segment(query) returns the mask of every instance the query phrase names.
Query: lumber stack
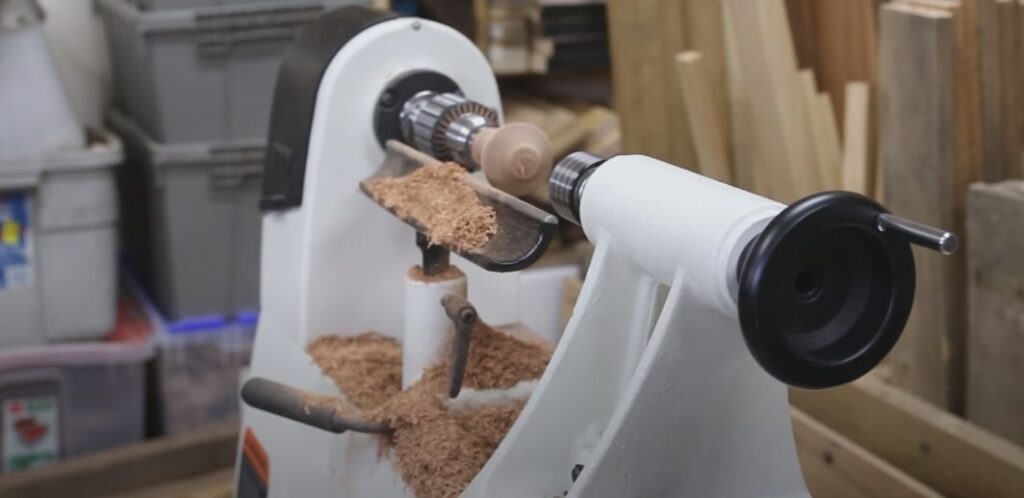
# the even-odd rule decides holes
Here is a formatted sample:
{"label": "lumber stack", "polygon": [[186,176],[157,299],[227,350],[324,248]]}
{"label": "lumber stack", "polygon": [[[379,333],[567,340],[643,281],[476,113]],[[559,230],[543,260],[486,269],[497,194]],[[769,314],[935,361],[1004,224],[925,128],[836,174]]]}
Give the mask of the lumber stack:
{"label": "lumber stack", "polygon": [[[862,85],[851,100],[857,111],[852,113],[849,142],[856,150],[844,146],[842,114],[837,113],[836,99],[846,103],[845,85],[861,73],[841,70],[841,65],[826,66],[836,75],[824,80],[816,67],[800,65],[785,1],[705,0],[667,0],[641,3],[613,0],[609,2],[615,106],[621,117],[624,152],[645,153],[787,203],[822,190],[841,188],[847,175],[861,185],[856,189],[872,195],[874,174],[872,94],[870,87]],[[864,31],[855,40],[874,39],[874,22],[865,22],[851,28],[845,27],[832,44],[834,51],[857,46],[857,42],[837,39],[853,30]],[[855,60],[874,61],[874,45],[868,43]],[[838,97],[821,81],[841,81]],[[860,173],[844,175],[843,162]],[[869,7],[861,6],[862,17],[871,18]],[[870,85],[871,75],[866,73],[864,85]]]}
{"label": "lumber stack", "polygon": [[[967,189],[973,181],[995,182],[1024,176],[1024,0],[721,0],[661,0],[646,2],[608,0],[613,54],[614,104],[621,117],[623,152],[648,154],[786,203],[822,190],[845,189],[877,198],[896,214],[965,235]],[[916,303],[904,335],[884,367],[887,380],[933,403],[961,414],[966,413],[968,316],[966,255],[973,240],[964,240],[965,248],[952,258],[916,249],[918,283]]]}
{"label": "lumber stack", "polygon": [[[833,389],[814,391],[790,389],[791,406],[849,440],[852,446],[883,461],[885,465],[867,472],[839,460],[834,450],[817,454],[818,459],[833,461],[826,476],[834,483],[842,485],[842,476],[854,481],[854,485],[835,493],[828,489],[816,490],[808,461],[801,452],[801,463],[813,496],[848,496],[869,497],[913,496],[984,497],[1017,497],[1024,488],[1024,449],[928,402],[869,375],[853,383]],[[802,439],[800,421],[794,418],[794,432],[799,446]],[[861,459],[857,465],[869,464],[871,459]]]}
{"label": "lumber stack", "polygon": [[635,2],[631,0],[608,0],[607,5],[611,51],[614,105],[620,116],[624,152],[645,154],[692,169],[697,169],[697,159],[683,97],[679,89],[672,63],[676,54],[694,45],[686,36],[691,30],[680,28],[688,25],[684,10],[688,5],[699,3],[685,0],[672,0],[653,2]]}
{"label": "lumber stack", "polygon": [[[989,241],[1003,231],[995,225],[969,230],[966,221],[969,184],[977,181],[996,182],[1021,176],[1022,145],[1024,138],[1024,100],[1024,53],[1022,47],[1024,8],[1017,0],[902,0],[883,6],[880,16],[880,153],[888,189],[885,203],[896,213],[935,225],[950,227],[966,238],[966,247],[950,259],[917,251],[918,294],[908,326],[889,364],[890,381],[957,413],[969,413],[974,388],[1005,401],[1012,398],[1006,387],[982,388],[984,381],[968,380],[968,371],[987,370],[993,381],[999,377],[977,353],[976,337],[989,337],[991,321],[980,320],[977,307],[997,315],[1008,313],[1008,303],[1020,301],[1021,295],[1008,299],[972,300],[968,308],[967,287],[977,285],[978,272],[967,270],[967,256],[978,251],[992,251]],[[1009,435],[1016,435],[1003,424],[994,421],[986,425]]]}
{"label": "lumber stack", "polygon": [[812,68],[820,85],[832,101],[841,124],[845,118],[847,84],[857,82],[863,82],[873,86],[877,81],[877,22],[878,8],[883,0],[847,0],[831,1],[809,0],[786,0],[785,4],[790,18],[799,67]]}

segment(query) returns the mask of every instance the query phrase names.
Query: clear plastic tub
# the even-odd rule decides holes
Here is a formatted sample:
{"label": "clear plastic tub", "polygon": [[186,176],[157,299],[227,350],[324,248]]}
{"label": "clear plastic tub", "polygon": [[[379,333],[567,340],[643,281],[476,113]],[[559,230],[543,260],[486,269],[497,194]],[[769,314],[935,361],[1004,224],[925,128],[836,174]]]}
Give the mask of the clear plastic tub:
{"label": "clear plastic tub", "polygon": [[154,346],[150,336],[111,341],[35,346],[0,351],[0,472],[5,473],[39,467],[63,459],[141,441],[145,434],[145,362],[153,356]]}
{"label": "clear plastic tub", "polygon": [[160,411],[163,433],[173,435],[189,432],[219,423],[239,420],[239,395],[241,371],[249,365],[257,319],[255,314],[247,313],[230,320],[215,317],[204,320],[190,320],[174,323],[164,323],[157,331],[158,351],[157,364]]}

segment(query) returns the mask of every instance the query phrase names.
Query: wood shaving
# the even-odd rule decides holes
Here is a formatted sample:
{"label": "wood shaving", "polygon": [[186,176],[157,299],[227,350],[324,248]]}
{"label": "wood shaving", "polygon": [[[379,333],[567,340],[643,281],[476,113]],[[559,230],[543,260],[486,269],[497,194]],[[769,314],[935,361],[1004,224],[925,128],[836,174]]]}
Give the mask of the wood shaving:
{"label": "wood shaving", "polygon": [[497,231],[496,214],[494,209],[482,203],[477,195],[464,181],[467,172],[458,164],[449,162],[424,165],[411,173],[399,178],[380,178],[368,182],[366,186],[372,198],[404,220],[410,221],[423,228],[431,245],[439,245],[463,252],[483,247]]}
{"label": "wood shaving", "polygon": [[[382,389],[394,394],[385,402],[365,411],[365,418],[386,423],[395,430],[382,444],[390,450],[395,465],[417,498],[452,498],[460,495],[490,457],[518,416],[525,401],[513,401],[471,409],[450,410],[447,405],[448,369],[447,359],[426,369],[421,379],[404,391],[399,391],[401,382],[400,363],[397,374],[358,368],[346,373],[343,359],[353,357],[346,349],[365,350],[367,343],[379,349],[383,335],[365,334],[339,342],[332,341],[331,349],[319,349],[322,353],[328,351],[338,359],[325,363],[338,365],[328,375],[335,379],[343,379],[349,387],[340,386],[352,400],[363,397],[348,392],[363,393],[370,389]],[[539,379],[551,356],[551,348],[519,340],[479,322],[472,333],[463,389],[508,389],[522,382]],[[398,357],[400,361],[401,352],[394,343]],[[323,368],[324,357],[316,362]]]}
{"label": "wood shaving", "polygon": [[360,410],[335,396],[317,394],[317,393],[306,392],[302,394],[302,399],[304,403],[304,411],[307,416],[311,414],[312,410],[323,409],[334,410],[343,417],[350,420],[357,420],[361,418],[362,414]]}
{"label": "wood shaving", "polygon": [[[404,479],[418,498],[451,498],[459,495],[488,460],[518,416],[524,403],[503,404],[454,413],[444,404],[448,385],[448,364],[444,361],[428,368],[419,381],[393,398],[370,414],[371,419],[385,422],[395,429],[392,438],[394,460]],[[477,389],[509,388],[520,382],[540,378],[550,358],[548,352],[538,346],[525,343],[479,322],[472,333],[463,387]]]}
{"label": "wood shaving", "polygon": [[456,266],[451,265],[440,273],[435,275],[426,275],[421,265],[414,265],[407,273],[407,277],[413,280],[424,282],[438,282],[451,280],[466,276]]}
{"label": "wood shaving", "polygon": [[322,336],[313,341],[307,348],[308,353],[326,376],[332,379],[353,405],[362,410],[371,410],[381,405],[401,390],[402,368],[402,352],[400,344],[394,339],[375,332],[371,332],[354,337]]}

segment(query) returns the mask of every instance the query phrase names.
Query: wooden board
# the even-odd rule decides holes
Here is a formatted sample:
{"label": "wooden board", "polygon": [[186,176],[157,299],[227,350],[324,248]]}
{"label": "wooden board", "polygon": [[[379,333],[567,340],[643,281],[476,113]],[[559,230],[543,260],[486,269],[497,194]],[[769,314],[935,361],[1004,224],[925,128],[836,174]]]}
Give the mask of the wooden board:
{"label": "wooden board", "polygon": [[969,306],[967,396],[967,416],[971,421],[1024,445],[1024,323],[1024,182],[1017,180],[990,185],[976,184],[970,189],[967,220],[969,283]]}
{"label": "wooden board", "polygon": [[787,12],[790,22],[798,64],[799,68],[810,68],[815,69],[820,55],[820,45],[817,40],[818,28],[815,17],[816,6],[820,0],[785,0]]}
{"label": "wooden board", "polygon": [[941,495],[823,424],[797,409],[791,409],[791,418],[797,451],[806,484],[812,496],[826,498],[937,498]]}
{"label": "wooden board", "polygon": [[[728,130],[730,125],[730,117],[727,87],[727,74],[726,47],[723,6],[721,0],[687,0],[683,3],[684,31],[687,50],[699,52],[702,57],[701,65],[708,83],[708,106],[722,128]],[[726,133],[722,135],[726,148],[730,147],[730,136]]]}
{"label": "wooden board", "polygon": [[753,113],[751,100],[746,90],[748,83],[740,58],[735,27],[728,8],[723,11],[724,36],[726,41],[727,89],[729,108],[729,122],[728,127],[730,138],[729,144],[734,184],[743,189],[765,196],[769,195],[763,169],[758,166],[765,160],[758,147],[756,128],[753,123]]}
{"label": "wooden board", "polygon": [[677,54],[675,60],[699,161],[701,174],[728,183],[732,182],[726,138],[728,131],[721,119],[722,115],[714,106],[716,96],[712,91],[712,83],[707,65],[700,52],[688,51]]}
{"label": "wooden board", "polygon": [[[880,21],[880,152],[887,188],[885,203],[893,213],[930,225],[955,230],[962,227],[962,212],[957,211],[967,186],[962,183],[956,153],[954,42],[953,16],[945,10],[889,3],[882,9]],[[966,319],[962,253],[951,257],[915,248],[917,287],[914,306],[902,336],[888,359],[893,382],[941,406],[962,410],[964,373],[964,341]],[[902,189],[893,189],[893,185],[915,187],[913,196]]]}
{"label": "wooden board", "polygon": [[[981,40],[979,30],[979,0],[900,0],[902,3],[945,10],[953,16],[954,44],[954,149],[956,164],[957,182],[966,192],[966,187],[970,182],[981,178],[983,155],[983,109],[981,99],[982,84],[981,77]],[[957,213],[964,213],[965,193],[955,197]]]}
{"label": "wooden board", "polygon": [[819,190],[834,190],[840,188],[841,147],[834,109],[827,94],[818,91],[813,71],[809,69],[799,71],[799,76],[804,89],[807,108],[809,117],[808,122],[810,134],[815,148],[816,166],[820,179]]}
{"label": "wooden board", "polygon": [[844,122],[845,91],[847,83],[854,81],[866,81],[873,84],[877,81],[877,9],[882,2],[878,0],[786,0],[787,11],[790,18],[800,67],[814,69],[818,84],[831,98],[839,122]]}
{"label": "wooden board", "polygon": [[833,190],[841,188],[841,175],[842,149],[838,119],[832,102],[827,93],[819,93],[815,100],[815,107],[819,117],[817,122],[822,128],[820,139],[824,141],[825,158],[822,190]]}
{"label": "wooden board", "polygon": [[1020,108],[1024,105],[1024,87],[1024,74],[1022,68],[1024,53],[1021,44],[1021,37],[1024,32],[1021,27],[1021,15],[1022,9],[1016,0],[998,0],[996,8],[996,16],[998,21],[1000,84],[1000,116],[1002,153],[998,159],[999,163],[992,168],[1002,167],[991,172],[987,181],[998,181],[1011,178],[1018,178],[1022,177],[1021,158],[1024,147],[1024,111]]}
{"label": "wooden board", "polygon": [[845,107],[846,111],[845,118],[843,143],[842,174],[842,189],[871,196],[874,192],[874,164],[872,152],[870,148],[871,98],[870,85],[866,82],[852,82],[847,85]]}
{"label": "wooden board", "polygon": [[877,52],[876,9],[880,3],[876,0],[817,1],[816,20],[818,28],[818,42],[821,46],[821,56],[818,60],[816,68],[821,77],[821,86],[830,94],[840,120],[844,118],[844,93],[846,84],[851,81],[877,82]]}
{"label": "wooden board", "polygon": [[697,157],[682,95],[679,91],[673,61],[675,54],[688,48],[684,32],[684,0],[667,0],[636,2],[629,0],[608,0],[607,5],[612,64],[614,107],[621,117],[623,149],[625,153],[642,153],[690,169],[697,170]]}
{"label": "wooden board", "polygon": [[50,467],[0,477],[0,496],[26,498],[47,498],[69,496],[106,496],[117,493],[122,493],[175,480],[192,478],[234,465],[237,444],[238,424],[231,424],[183,436],[150,441],[75,459]]}
{"label": "wooden board", "polygon": [[725,4],[731,26],[730,35],[735,43],[738,65],[745,81],[758,83],[743,86],[748,98],[757,152],[757,163],[749,166],[756,168],[755,191],[783,202],[789,202],[818,190],[822,182],[815,161],[816,153],[810,136],[809,113],[797,72],[795,53],[782,0],[766,0],[755,2],[740,0],[727,0]]}
{"label": "wooden board", "polygon": [[816,391],[790,389],[790,400],[795,407],[940,493],[953,497],[970,498],[1017,498],[1024,489],[1024,449],[895,387],[869,377],[838,388]]}
{"label": "wooden board", "polygon": [[109,498],[232,498],[234,494],[234,468],[230,467],[198,476],[173,481],[153,486],[149,486],[125,493],[120,493]]}

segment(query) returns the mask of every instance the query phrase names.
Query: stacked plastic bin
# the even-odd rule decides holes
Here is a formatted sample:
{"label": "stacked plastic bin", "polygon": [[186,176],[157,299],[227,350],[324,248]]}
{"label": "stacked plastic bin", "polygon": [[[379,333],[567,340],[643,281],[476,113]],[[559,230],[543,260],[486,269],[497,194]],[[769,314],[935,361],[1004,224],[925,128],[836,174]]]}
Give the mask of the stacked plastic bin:
{"label": "stacked plastic bin", "polygon": [[121,142],[109,133],[91,133],[84,148],[56,150],[31,158],[0,160],[0,395],[0,474],[47,465],[68,458],[138,441],[144,437],[145,362],[153,356],[153,346],[148,337],[122,337],[111,333],[118,321],[116,248],[118,211],[114,169],[122,162]]}
{"label": "stacked plastic bin", "polygon": [[237,371],[247,360],[258,307],[260,224],[258,202],[273,91],[281,59],[299,31],[327,10],[364,0],[96,0],[107,32],[115,85],[115,101],[108,122],[125,142],[126,165],[119,176],[123,212],[122,235],[128,263],[159,311],[162,324],[158,333],[158,378],[164,430],[173,434],[237,416]]}
{"label": "stacked plastic bin", "polygon": [[46,15],[33,0],[0,0],[0,474],[43,466],[67,458],[141,440],[144,434],[145,362],[152,357],[152,344],[145,333],[127,337],[112,332],[118,322],[117,249],[118,205],[114,172],[123,160],[122,142],[109,132],[85,130],[75,117],[44,33]]}

